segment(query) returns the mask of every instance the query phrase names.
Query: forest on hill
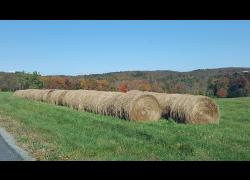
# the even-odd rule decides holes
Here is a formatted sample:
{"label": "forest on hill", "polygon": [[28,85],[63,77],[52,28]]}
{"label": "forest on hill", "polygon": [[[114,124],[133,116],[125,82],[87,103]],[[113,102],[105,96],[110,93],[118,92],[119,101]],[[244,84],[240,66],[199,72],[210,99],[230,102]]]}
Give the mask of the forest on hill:
{"label": "forest on hill", "polygon": [[24,72],[18,72],[12,73],[0,72],[0,91],[14,91],[19,89],[36,88],[43,89],[41,88],[58,89],[86,89],[91,90],[114,91],[118,91],[125,92],[134,89],[145,91],[149,91],[171,93],[177,93],[186,94],[184,93],[199,95],[206,95],[212,97],[237,97],[250,96],[250,68],[220,68],[216,69],[200,69],[188,72],[166,71],[128,71],[99,74],[72,76],[66,76],[62,75],[54,76],[42,76],[37,72],[30,73]]}

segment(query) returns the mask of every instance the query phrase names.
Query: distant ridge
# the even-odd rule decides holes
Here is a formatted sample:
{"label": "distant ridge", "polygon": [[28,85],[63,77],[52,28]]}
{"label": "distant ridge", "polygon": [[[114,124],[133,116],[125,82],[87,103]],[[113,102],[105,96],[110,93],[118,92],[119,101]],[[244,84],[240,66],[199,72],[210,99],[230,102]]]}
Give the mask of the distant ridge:
{"label": "distant ridge", "polygon": [[129,73],[189,73],[212,72],[216,72],[220,74],[220,73],[224,74],[225,73],[229,73],[245,71],[250,71],[250,67],[226,67],[222,68],[215,68],[201,69],[197,69],[195,70],[182,72],[182,71],[164,70],[158,70],[146,71],[142,70],[128,71],[122,71],[112,72],[96,74],[82,75],[78,75],[75,77],[84,76],[93,76],[110,75],[114,74]]}
{"label": "distant ridge", "polygon": [[[182,71],[164,70],[144,70],[118,71],[111,72],[105,73],[99,73],[84,75],[62,75],[64,74],[58,75],[43,75],[53,77],[53,76],[68,77],[77,77],[100,76],[104,76],[120,74],[129,73],[127,74],[143,73],[147,74],[148,73],[156,74],[161,73],[167,73],[167,74],[171,73],[178,74],[182,73],[187,74],[199,73],[203,73],[212,72],[218,74],[224,74],[238,72],[246,71],[250,71],[250,67],[224,67],[220,68],[213,68],[201,69],[197,69],[189,71]],[[15,72],[11,71],[13,72],[7,71],[9,72],[1,71],[0,70],[0,74],[11,74]]]}

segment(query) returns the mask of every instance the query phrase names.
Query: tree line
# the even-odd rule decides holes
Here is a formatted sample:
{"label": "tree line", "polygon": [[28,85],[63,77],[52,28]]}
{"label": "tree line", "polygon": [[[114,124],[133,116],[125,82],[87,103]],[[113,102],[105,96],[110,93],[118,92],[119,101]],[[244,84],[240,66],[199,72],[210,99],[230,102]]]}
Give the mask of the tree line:
{"label": "tree line", "polygon": [[23,89],[40,89],[44,88],[49,89],[84,89],[89,90],[112,91],[126,92],[133,89],[145,91],[149,91],[171,93],[177,93],[186,94],[184,93],[199,95],[206,95],[212,97],[237,97],[250,96],[250,72],[238,72],[206,76],[201,73],[198,74],[176,73],[167,72],[168,76],[162,76],[163,72],[156,74],[149,74],[141,72],[136,72],[133,74],[127,73],[103,75],[79,76],[43,76],[38,72],[29,73],[22,71],[23,72],[7,73],[0,73],[0,91],[13,91]]}
{"label": "tree line", "polygon": [[225,98],[226,97],[239,97],[250,96],[250,73],[235,73],[231,75],[217,76],[213,77],[209,79],[208,84],[207,95],[209,96]]}

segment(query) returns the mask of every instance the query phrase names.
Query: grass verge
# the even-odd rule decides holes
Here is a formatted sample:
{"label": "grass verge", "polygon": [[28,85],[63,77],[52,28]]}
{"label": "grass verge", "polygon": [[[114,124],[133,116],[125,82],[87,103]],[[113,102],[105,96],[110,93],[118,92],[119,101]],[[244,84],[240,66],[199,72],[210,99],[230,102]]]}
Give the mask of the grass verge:
{"label": "grass verge", "polygon": [[158,122],[142,123],[130,122],[112,117],[93,114],[86,112],[80,112],[64,107],[55,106],[44,103],[26,100],[12,96],[12,93],[8,93],[0,92],[0,126],[4,128],[15,136],[18,145],[33,155],[38,160],[250,160],[250,98],[216,99],[221,109],[221,118],[220,125],[186,125],[163,119]]}

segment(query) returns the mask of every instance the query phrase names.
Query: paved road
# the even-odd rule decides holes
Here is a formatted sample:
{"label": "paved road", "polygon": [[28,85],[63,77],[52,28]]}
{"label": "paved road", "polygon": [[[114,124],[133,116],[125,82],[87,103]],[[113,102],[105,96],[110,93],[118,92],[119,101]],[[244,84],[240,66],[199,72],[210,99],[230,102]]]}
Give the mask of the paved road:
{"label": "paved road", "polygon": [[23,160],[20,155],[15,152],[4,140],[1,135],[0,138],[0,161],[23,161]]}

